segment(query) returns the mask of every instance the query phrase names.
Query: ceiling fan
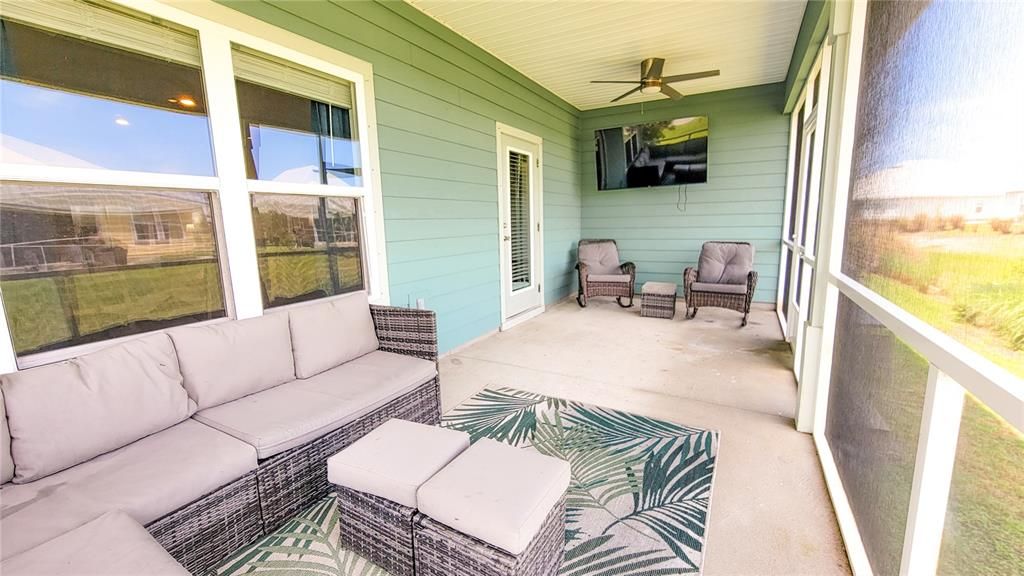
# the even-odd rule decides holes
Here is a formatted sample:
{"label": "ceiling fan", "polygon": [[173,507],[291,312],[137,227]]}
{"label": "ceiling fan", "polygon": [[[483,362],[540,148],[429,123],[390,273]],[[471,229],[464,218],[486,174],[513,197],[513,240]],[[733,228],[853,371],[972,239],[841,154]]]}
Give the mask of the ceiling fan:
{"label": "ceiling fan", "polygon": [[637,92],[644,94],[662,93],[675,100],[680,100],[684,96],[668,84],[679,82],[717,76],[721,74],[719,70],[714,70],[662,77],[665,60],[661,58],[646,58],[641,63],[641,74],[639,80],[622,81],[602,80],[591,81],[591,83],[618,84],[636,84],[636,87],[612,100],[611,102],[616,102]]}

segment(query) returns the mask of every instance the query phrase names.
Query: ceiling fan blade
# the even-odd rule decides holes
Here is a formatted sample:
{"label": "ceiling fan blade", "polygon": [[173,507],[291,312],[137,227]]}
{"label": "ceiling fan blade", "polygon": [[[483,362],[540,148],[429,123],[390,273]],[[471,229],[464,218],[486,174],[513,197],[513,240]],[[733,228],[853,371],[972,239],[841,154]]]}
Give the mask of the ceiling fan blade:
{"label": "ceiling fan blade", "polygon": [[638,82],[637,80],[621,81],[598,80],[596,81],[590,81],[590,83],[616,84],[637,84]]}
{"label": "ceiling fan blade", "polygon": [[683,94],[677,91],[667,84],[663,84],[661,87],[661,93],[669,97],[674,100],[679,100],[683,98]]}
{"label": "ceiling fan blade", "polygon": [[694,73],[669,76],[661,78],[663,83],[671,83],[698,79],[717,76],[721,74],[719,70],[709,70],[711,71],[706,71]]}
{"label": "ceiling fan blade", "polygon": [[649,79],[660,78],[663,71],[665,60],[661,58],[651,58],[641,61],[641,79]]}
{"label": "ceiling fan blade", "polygon": [[641,87],[642,86],[638,86],[627,92],[612,100],[613,103],[623,99],[635,93],[640,91]]}

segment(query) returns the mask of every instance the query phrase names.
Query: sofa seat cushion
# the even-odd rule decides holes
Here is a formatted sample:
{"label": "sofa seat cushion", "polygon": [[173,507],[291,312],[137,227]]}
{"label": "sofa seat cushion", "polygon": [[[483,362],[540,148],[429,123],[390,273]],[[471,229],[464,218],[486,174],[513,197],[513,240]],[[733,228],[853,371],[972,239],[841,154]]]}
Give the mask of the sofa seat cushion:
{"label": "sofa seat cushion", "polygon": [[267,458],[315,439],[341,427],[434,378],[437,374],[435,364],[429,361],[378,350],[304,380],[298,380],[213,408],[199,411],[194,418],[255,447],[260,458]]}
{"label": "sofa seat cushion", "polygon": [[691,286],[691,290],[701,292],[723,293],[736,294],[745,294],[747,289],[746,284],[730,284],[716,283],[694,282]]}
{"label": "sofa seat cushion", "polygon": [[288,319],[287,315],[278,313],[243,320],[223,322],[205,326],[193,326],[177,328],[168,332],[175,346],[184,378],[183,385],[200,409],[208,408],[294,380],[295,373]]}
{"label": "sofa seat cushion", "polygon": [[308,378],[378,349],[379,343],[369,306],[367,292],[360,291],[336,298],[296,307],[288,312],[295,366],[295,377],[301,379]]}
{"label": "sofa seat cushion", "polygon": [[424,514],[454,529],[489,543],[514,555],[520,554],[530,543],[543,525],[545,519],[567,490],[570,480],[570,465],[566,461],[541,454],[535,450],[518,448],[486,438],[478,441],[420,487],[417,494],[418,509]]}
{"label": "sofa seat cushion", "polygon": [[588,282],[629,283],[630,281],[630,276],[621,274],[590,274],[587,278]]}
{"label": "sofa seat cushion", "polygon": [[121,510],[141,524],[146,525],[245,475],[257,467],[256,451],[249,445],[194,420],[189,419],[165,430],[61,472],[28,484],[8,485],[0,491],[0,547],[5,555],[15,554],[84,524],[110,510]]}
{"label": "sofa seat cushion", "polygon": [[0,376],[11,438],[15,483],[26,483],[60,471],[174,425],[188,418],[195,408],[182,385],[182,378],[172,343],[166,334],[154,334],[119,344],[63,362]]}
{"label": "sofa seat cushion", "polygon": [[188,572],[169,555],[140,524],[123,512],[113,511],[27,551],[4,560],[0,565],[0,571],[6,576],[33,576],[37,575],[58,576],[119,576],[187,576]]}

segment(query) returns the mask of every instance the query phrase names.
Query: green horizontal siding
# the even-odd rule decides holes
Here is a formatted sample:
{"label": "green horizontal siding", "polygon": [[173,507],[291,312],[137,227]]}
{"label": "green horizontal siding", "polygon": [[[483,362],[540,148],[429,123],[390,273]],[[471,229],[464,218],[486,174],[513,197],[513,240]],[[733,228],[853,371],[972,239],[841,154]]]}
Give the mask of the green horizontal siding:
{"label": "green horizontal siding", "polygon": [[[668,281],[680,284],[683,268],[697,264],[701,243],[710,240],[750,241],[755,247],[755,268],[760,276],[754,300],[774,303],[776,297],[788,154],[789,117],[781,112],[784,84],[774,84],[687,97],[679,102],[668,100],[581,112],[579,139],[582,191],[582,238],[616,238],[623,259],[636,262],[638,285],[646,281]],[[696,115],[709,116],[709,176],[706,184],[606,191],[597,191],[596,180],[594,130]]]}
{"label": "green horizontal siding", "polygon": [[413,305],[421,297],[438,315],[440,349],[448,350],[498,327],[500,323],[500,286],[495,122],[501,122],[533,133],[544,139],[545,247],[544,291],[547,303],[566,297],[576,286],[571,274],[575,260],[574,249],[580,234],[581,184],[578,145],[579,111],[479,48],[408,5],[398,2],[325,2],[228,0],[223,4],[373,64],[391,299],[395,305]]}

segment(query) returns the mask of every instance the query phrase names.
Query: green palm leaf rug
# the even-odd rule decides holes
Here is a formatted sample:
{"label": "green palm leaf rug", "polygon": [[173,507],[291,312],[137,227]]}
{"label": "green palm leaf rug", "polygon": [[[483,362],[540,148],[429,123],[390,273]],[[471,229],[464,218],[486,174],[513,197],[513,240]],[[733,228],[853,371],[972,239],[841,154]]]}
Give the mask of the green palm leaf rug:
{"label": "green palm leaf rug", "polygon": [[[567,498],[566,553],[560,576],[653,576],[700,573],[703,562],[719,432],[684,426],[623,412],[506,388],[483,390],[444,416],[443,426],[468,432],[473,441],[487,437],[563,459],[571,464],[572,477]],[[215,570],[213,574],[233,576],[243,574],[333,576],[385,576],[385,571],[338,545],[338,511],[334,497],[327,497],[275,532],[235,554]]]}

